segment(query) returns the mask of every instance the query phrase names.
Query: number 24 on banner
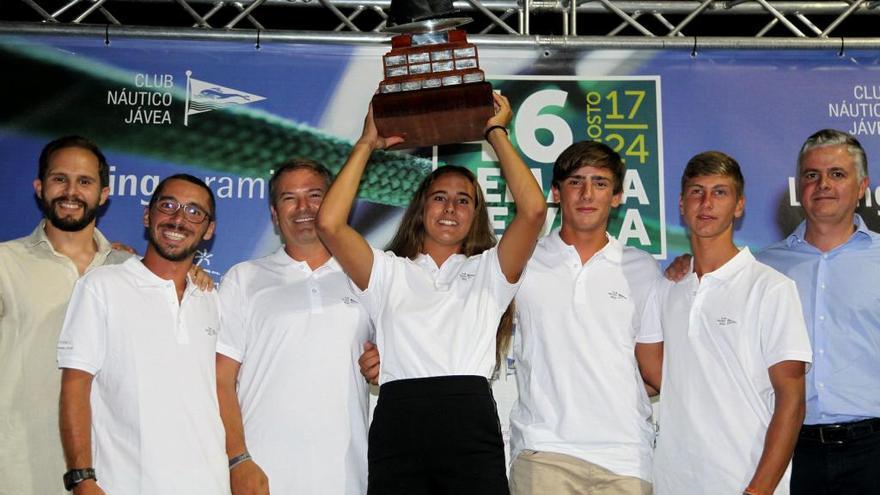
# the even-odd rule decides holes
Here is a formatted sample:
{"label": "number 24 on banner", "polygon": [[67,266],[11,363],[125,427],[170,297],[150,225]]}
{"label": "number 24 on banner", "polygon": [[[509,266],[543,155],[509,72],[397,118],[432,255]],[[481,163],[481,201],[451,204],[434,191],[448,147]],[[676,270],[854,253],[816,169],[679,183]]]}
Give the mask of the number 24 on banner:
{"label": "number 24 on banner", "polygon": [[[563,110],[570,93],[559,89],[545,89],[533,93],[524,99],[518,110],[515,129],[519,147],[529,158],[542,163],[552,163],[563,150],[574,142],[573,126],[589,139],[604,142],[617,152],[623,152],[624,158],[631,157],[638,159],[638,164],[646,164],[650,155],[645,143],[645,133],[651,130],[650,117],[641,119],[639,113],[646,96],[646,90],[628,90],[608,89],[604,91],[587,91],[586,96],[586,119],[581,123],[579,118],[571,122],[553,109]],[[547,145],[538,140],[538,130],[544,130],[552,134],[552,141]]]}

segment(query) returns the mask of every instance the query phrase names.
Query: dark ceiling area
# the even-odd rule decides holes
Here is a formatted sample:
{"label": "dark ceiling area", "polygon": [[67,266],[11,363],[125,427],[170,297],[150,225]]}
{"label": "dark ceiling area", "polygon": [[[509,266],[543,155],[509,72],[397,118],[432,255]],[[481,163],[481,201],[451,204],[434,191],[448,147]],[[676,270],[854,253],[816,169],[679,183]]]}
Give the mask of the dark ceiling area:
{"label": "dark ceiling area", "polygon": [[[282,0],[231,2],[199,0],[110,0],[103,2],[92,0],[3,0],[0,10],[0,23],[60,25],[118,25],[178,29],[197,27],[222,29],[248,8],[254,9],[233,26],[235,30],[267,30],[287,32],[352,32],[339,15],[345,16],[357,30],[371,32],[382,26],[388,3],[320,0]],[[835,22],[839,23],[826,37],[880,38],[880,2],[804,2],[763,2],[774,6],[783,19],[757,2],[713,2],[679,31],[686,36],[753,37],[791,37],[798,36],[785,21],[808,37],[822,37],[819,33]],[[638,2],[588,1],[579,3],[575,32],[579,36],[646,36],[646,31],[655,36],[664,37],[705,2]],[[471,34],[524,34],[518,23],[523,1],[484,2],[456,2],[463,16],[471,17],[474,21],[463,28]],[[528,35],[567,35],[564,13],[569,2],[557,2],[554,7],[545,2],[530,11]],[[518,33],[511,33],[486,14],[488,10]],[[642,30],[608,6],[619,6],[621,12],[638,23]],[[200,27],[192,12],[207,20]]]}

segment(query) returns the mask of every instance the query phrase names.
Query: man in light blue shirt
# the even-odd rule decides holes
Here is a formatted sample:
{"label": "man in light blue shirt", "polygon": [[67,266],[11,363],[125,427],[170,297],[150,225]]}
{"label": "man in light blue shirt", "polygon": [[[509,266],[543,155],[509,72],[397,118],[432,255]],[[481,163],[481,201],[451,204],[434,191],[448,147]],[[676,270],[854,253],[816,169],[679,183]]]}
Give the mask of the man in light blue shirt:
{"label": "man in light blue shirt", "polygon": [[796,281],[813,349],[813,364],[806,383],[807,408],[805,421],[794,456],[791,495],[818,494],[874,495],[880,493],[880,287],[880,234],[869,230],[855,211],[868,186],[867,161],[860,143],[850,135],[836,130],[821,130],[807,139],[800,151],[797,168],[799,193],[806,219],[791,235],[758,254],[757,258]]}

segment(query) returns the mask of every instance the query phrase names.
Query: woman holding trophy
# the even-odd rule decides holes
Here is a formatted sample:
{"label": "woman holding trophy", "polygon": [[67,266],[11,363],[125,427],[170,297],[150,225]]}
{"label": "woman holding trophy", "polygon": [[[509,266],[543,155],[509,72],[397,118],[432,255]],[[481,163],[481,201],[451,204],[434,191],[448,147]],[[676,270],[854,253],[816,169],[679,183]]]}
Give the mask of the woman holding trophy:
{"label": "woman holding trophy", "polygon": [[495,94],[495,115],[487,121],[484,135],[498,157],[503,175],[516,204],[516,214],[497,247],[482,192],[473,174],[465,167],[441,166],[421,182],[386,253],[370,246],[346,221],[371,152],[405,142],[400,136],[379,136],[371,111],[366,116],[363,132],[325,198],[317,218],[318,233],[351,280],[376,327],[376,342],[382,357],[379,398],[369,435],[369,494],[471,493],[509,494],[500,427],[488,380],[500,355],[496,340],[509,340],[511,321],[503,317],[513,298],[546,216],[546,203],[540,186],[509,141],[506,128],[514,115],[506,98]]}

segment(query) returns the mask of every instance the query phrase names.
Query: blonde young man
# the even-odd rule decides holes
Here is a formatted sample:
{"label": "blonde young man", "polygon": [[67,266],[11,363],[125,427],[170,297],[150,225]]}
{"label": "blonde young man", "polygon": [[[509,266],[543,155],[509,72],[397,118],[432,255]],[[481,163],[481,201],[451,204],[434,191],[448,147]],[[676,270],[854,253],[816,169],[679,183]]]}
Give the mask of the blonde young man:
{"label": "blonde young man", "polygon": [[812,358],[795,282],[756,260],[747,248],[739,249],[733,243],[734,221],[742,216],[745,204],[743,179],[737,162],[721,152],[705,152],[691,158],[681,178],[680,212],[688,228],[693,256],[693,270],[677,283],[664,283],[652,297],[644,323],[661,325],[665,342],[659,417],[660,429],[654,464],[654,486],[656,495],[703,495],[708,494],[789,495],[790,460],[804,413],[804,373]]}

